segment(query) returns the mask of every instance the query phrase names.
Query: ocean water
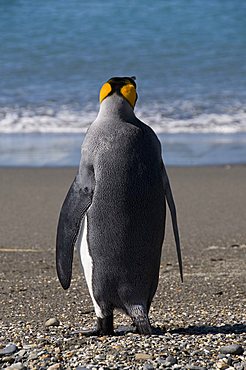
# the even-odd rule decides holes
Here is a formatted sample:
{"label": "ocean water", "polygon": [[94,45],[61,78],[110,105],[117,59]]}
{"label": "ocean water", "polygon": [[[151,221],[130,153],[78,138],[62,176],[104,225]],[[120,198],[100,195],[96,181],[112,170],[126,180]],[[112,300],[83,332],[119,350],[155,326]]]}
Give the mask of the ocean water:
{"label": "ocean water", "polygon": [[98,109],[98,95],[101,84],[113,76],[136,75],[139,99],[136,108],[136,114],[156,131],[162,143],[166,164],[179,165],[246,163],[246,2],[239,0],[215,0],[211,1],[191,0],[158,0],[154,2],[133,0],[128,2],[113,0],[83,2],[79,0],[52,0],[38,3],[28,0],[0,0],[0,166],[57,166],[78,164],[83,136],[91,122],[95,119]]}

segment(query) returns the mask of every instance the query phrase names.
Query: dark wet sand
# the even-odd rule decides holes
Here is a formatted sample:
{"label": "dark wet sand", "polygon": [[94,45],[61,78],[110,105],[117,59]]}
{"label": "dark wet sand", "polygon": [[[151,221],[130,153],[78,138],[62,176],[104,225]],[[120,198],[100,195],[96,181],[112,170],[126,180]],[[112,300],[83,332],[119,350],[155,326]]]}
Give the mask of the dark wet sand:
{"label": "dark wet sand", "polygon": [[[168,171],[177,206],[183,252],[185,284],[180,285],[175,251],[169,217],[168,222],[159,289],[153,305],[153,319],[160,306],[163,311],[163,324],[178,327],[190,325],[200,322],[210,324],[232,323],[230,317],[214,317],[216,309],[236,310],[236,321],[242,322],[245,315],[246,273],[246,166],[227,167],[179,168],[169,168]],[[66,321],[76,322],[80,325],[93,322],[95,316],[91,313],[83,314],[92,308],[86,287],[79,271],[78,258],[75,258],[74,277],[70,291],[64,292],[57,281],[55,267],[54,251],[56,227],[59,210],[67,190],[76,172],[74,168],[52,169],[16,169],[0,168],[0,239],[1,319],[3,323],[14,324],[20,320],[34,321],[42,326],[45,319],[55,315]],[[203,314],[197,310],[197,306],[206,308]]]}
{"label": "dark wet sand", "polygon": [[[232,167],[169,168],[168,171],[177,207],[180,230],[184,252],[189,257],[192,253],[199,254],[202,247],[212,244],[223,246],[233,243],[244,243],[246,238],[246,226],[245,222],[246,212],[246,166],[234,166]],[[54,248],[55,233],[58,215],[61,204],[76,172],[74,168],[52,169],[14,169],[0,168],[0,247],[35,248],[44,249],[51,252]],[[168,221],[167,235],[167,244],[173,243]]]}

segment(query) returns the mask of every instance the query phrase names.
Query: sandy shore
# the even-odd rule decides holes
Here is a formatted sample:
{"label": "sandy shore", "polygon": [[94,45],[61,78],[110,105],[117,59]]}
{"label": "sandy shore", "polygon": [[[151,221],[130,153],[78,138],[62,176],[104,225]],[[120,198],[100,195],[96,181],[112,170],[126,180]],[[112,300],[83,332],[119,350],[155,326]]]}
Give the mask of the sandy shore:
{"label": "sandy shore", "polygon": [[[180,284],[174,245],[169,218],[166,234],[159,288],[150,313],[152,325],[168,329],[166,336],[156,337],[156,344],[159,340],[163,344],[152,348],[151,339],[136,339],[136,335],[130,334],[116,338],[116,346],[124,346],[123,341],[132,338],[136,352],[132,351],[128,360],[129,344],[123,350],[126,368],[141,368],[145,363],[154,368],[162,368],[157,358],[170,354],[176,357],[177,363],[183,365],[192,364],[209,368],[218,361],[218,349],[212,342],[216,339],[223,345],[237,343],[245,345],[246,339],[246,192],[246,166],[241,166],[227,167],[181,168],[169,168],[168,171],[177,206],[183,252],[185,283]],[[43,349],[42,345],[52,353],[43,367],[59,362],[65,368],[75,368],[79,365],[91,364],[110,367],[114,361],[107,354],[115,356],[111,338],[105,338],[103,347],[98,339],[84,338],[78,331],[83,327],[92,327],[95,319],[90,299],[79,269],[78,259],[76,257],[72,285],[69,291],[64,292],[57,281],[55,269],[54,246],[57,220],[60,207],[69,186],[76,172],[74,168],[54,169],[16,169],[0,168],[0,265],[1,295],[0,342],[2,347],[12,341],[22,350],[27,345]],[[44,320],[55,316],[61,321],[59,327],[44,328]],[[95,348],[100,349],[99,354],[107,356],[95,360],[89,356],[91,345],[96,342]],[[78,349],[82,344],[85,358],[66,355],[73,347]],[[116,326],[130,323],[127,317],[116,313]],[[40,361],[39,357],[35,360],[24,359],[30,368],[43,368],[34,361]],[[54,344],[60,348],[60,357],[51,352]],[[139,358],[136,353],[151,353],[150,358]],[[17,359],[7,361],[0,358],[6,366]],[[44,338],[47,343],[41,344],[40,338]]]}

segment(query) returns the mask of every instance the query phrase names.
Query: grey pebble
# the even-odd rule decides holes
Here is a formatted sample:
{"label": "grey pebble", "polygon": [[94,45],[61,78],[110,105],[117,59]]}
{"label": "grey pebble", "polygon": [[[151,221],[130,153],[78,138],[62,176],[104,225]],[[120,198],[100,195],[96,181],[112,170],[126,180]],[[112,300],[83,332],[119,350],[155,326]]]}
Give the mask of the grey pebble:
{"label": "grey pebble", "polygon": [[15,361],[15,357],[13,356],[8,355],[6,356],[1,357],[1,361],[3,362],[7,362],[12,363]]}
{"label": "grey pebble", "polygon": [[103,354],[99,354],[94,357],[96,360],[105,360],[106,356]]}
{"label": "grey pebble", "polygon": [[244,370],[244,367],[242,363],[240,362],[238,363],[234,363],[233,366],[236,370]]}
{"label": "grey pebble", "polygon": [[21,349],[23,350],[18,351],[16,354],[17,357],[22,358],[24,357],[27,352],[25,349]]}
{"label": "grey pebble", "polygon": [[220,353],[219,355],[218,353],[218,358],[221,359],[227,358],[226,355],[227,354]]}
{"label": "grey pebble", "polygon": [[227,358],[227,362],[229,366],[232,366],[233,362],[232,358],[229,356]]}
{"label": "grey pebble", "polygon": [[33,348],[33,346],[31,345],[23,345],[23,349],[26,350],[34,349]]}
{"label": "grey pebble", "polygon": [[168,357],[166,358],[161,357],[157,358],[157,363],[159,363],[166,367],[167,367],[177,364],[177,359],[171,355],[168,355],[170,356],[166,356]]}
{"label": "grey pebble", "polygon": [[197,350],[193,350],[195,351],[191,352],[191,356],[200,355],[201,354],[201,350],[199,349]]}
{"label": "grey pebble", "polygon": [[35,351],[34,351],[30,353],[28,357],[28,360],[34,360],[38,359],[39,356],[37,352]]}
{"label": "grey pebble", "polygon": [[166,366],[171,366],[177,363],[177,361],[176,357],[175,357],[171,355],[170,355],[166,358],[166,362],[163,364]]}
{"label": "grey pebble", "polygon": [[81,366],[79,366],[75,368],[77,369],[75,370],[89,370],[89,368]]}
{"label": "grey pebble", "polygon": [[26,366],[21,363],[22,362],[18,362],[13,364],[12,365],[5,368],[5,370],[22,370],[26,369]]}
{"label": "grey pebble", "polygon": [[224,346],[219,349],[219,352],[223,354],[229,354],[238,355],[242,355],[244,352],[244,350],[242,346],[237,344],[231,344],[233,345]]}
{"label": "grey pebble", "polygon": [[156,359],[157,363],[162,364],[164,364],[166,360],[164,357],[159,357]]}
{"label": "grey pebble", "polygon": [[56,318],[52,318],[48,319],[45,323],[45,326],[48,327],[55,326],[59,326],[60,324],[59,320]]}
{"label": "grey pebble", "polygon": [[207,370],[207,368],[205,367],[203,367],[190,365],[186,367],[187,369],[192,370]]}
{"label": "grey pebble", "polygon": [[143,370],[153,370],[154,368],[155,367],[151,364],[146,363],[145,365],[144,363]]}
{"label": "grey pebble", "polygon": [[12,355],[13,354],[18,350],[18,347],[14,344],[8,344],[6,347],[0,350],[0,356]]}

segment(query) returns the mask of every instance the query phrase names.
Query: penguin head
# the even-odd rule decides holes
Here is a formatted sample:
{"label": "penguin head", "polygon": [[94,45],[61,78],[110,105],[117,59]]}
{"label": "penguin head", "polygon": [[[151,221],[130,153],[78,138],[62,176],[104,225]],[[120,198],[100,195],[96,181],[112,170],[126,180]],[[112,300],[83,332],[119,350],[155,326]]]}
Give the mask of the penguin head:
{"label": "penguin head", "polygon": [[133,109],[135,105],[138,97],[136,90],[136,85],[135,81],[136,77],[132,76],[133,77],[114,77],[109,79],[102,87],[100,91],[100,95],[99,97],[100,103],[109,96],[116,94],[122,97],[130,104]]}

